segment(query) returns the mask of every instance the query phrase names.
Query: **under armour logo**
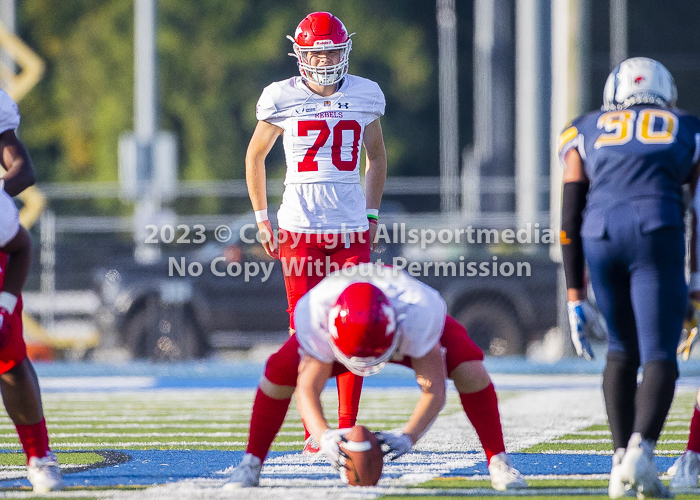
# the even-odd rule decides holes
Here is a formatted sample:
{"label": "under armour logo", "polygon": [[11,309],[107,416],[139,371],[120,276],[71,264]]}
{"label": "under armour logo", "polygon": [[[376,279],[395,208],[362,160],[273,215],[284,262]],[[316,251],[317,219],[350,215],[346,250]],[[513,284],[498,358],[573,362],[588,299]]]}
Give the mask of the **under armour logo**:
{"label": "under armour logo", "polygon": [[344,109],[348,109],[349,105],[349,103],[338,103],[338,108]]}

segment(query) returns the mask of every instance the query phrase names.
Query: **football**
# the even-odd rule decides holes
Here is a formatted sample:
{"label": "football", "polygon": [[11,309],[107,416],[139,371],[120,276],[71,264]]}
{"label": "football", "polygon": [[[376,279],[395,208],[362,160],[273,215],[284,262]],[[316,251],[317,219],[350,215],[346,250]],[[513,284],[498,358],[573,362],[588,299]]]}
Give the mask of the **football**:
{"label": "football", "polygon": [[345,473],[349,485],[358,486],[372,486],[377,484],[382,474],[383,462],[383,454],[379,443],[376,437],[370,430],[365,427],[360,425],[355,425],[345,437],[346,441],[339,445],[346,456]]}

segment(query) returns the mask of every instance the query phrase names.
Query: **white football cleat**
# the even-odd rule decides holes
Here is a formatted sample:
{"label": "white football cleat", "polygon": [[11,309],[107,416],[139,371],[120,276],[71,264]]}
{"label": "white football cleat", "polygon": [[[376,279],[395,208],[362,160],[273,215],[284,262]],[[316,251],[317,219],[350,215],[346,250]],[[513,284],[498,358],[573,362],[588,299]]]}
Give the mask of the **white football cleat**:
{"label": "white football cleat", "polygon": [[700,468],[700,453],[688,450],[684,454],[679,457],[673,465],[669,468],[668,473],[672,477],[670,483],[670,489],[693,488],[698,488],[699,484]]}
{"label": "white football cleat", "polygon": [[495,490],[502,491],[513,489],[517,489],[526,488],[528,485],[518,470],[513,467],[509,457],[504,451],[491,458],[488,467],[492,486]]}
{"label": "white football cleat", "polygon": [[262,464],[260,459],[252,454],[246,453],[240,463],[233,471],[228,481],[223,485],[223,489],[228,490],[234,490],[242,488],[257,487],[259,484]]}
{"label": "white football cleat", "polygon": [[47,492],[62,490],[65,486],[57,459],[52,452],[48,452],[44,458],[31,457],[27,466],[27,475],[28,479],[32,485],[34,493],[49,493]]}
{"label": "white football cleat", "polygon": [[302,455],[316,455],[320,449],[320,445],[313,436],[309,436],[306,440],[302,451]]}
{"label": "white football cleat", "polygon": [[609,498],[614,499],[625,497],[636,497],[636,491],[634,490],[622,480],[622,474],[621,463],[626,451],[626,448],[620,448],[615,451],[612,460],[612,465],[608,489]]}
{"label": "white football cleat", "polygon": [[640,433],[633,433],[629,441],[628,446],[620,464],[620,477],[623,483],[628,484],[632,490],[636,491],[638,499],[651,498],[673,498],[673,494],[666,487],[659,478],[657,469],[653,459],[654,442],[643,439]]}

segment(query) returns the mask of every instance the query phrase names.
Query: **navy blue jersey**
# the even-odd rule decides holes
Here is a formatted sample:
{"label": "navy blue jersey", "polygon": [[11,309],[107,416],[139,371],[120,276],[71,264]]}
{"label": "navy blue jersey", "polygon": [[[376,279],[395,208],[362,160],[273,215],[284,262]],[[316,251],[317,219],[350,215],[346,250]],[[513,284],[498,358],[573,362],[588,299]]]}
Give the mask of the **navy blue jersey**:
{"label": "navy blue jersey", "polygon": [[662,227],[683,225],[682,185],[688,181],[693,166],[700,157],[700,119],[677,109],[666,109],[654,106],[640,105],[621,110],[592,112],[578,118],[565,128],[559,139],[559,153],[562,160],[571,148],[576,148],[583,161],[586,174],[590,181],[581,235],[585,237],[602,237],[605,233],[608,215],[613,207],[622,204],[632,205],[637,215],[641,231],[645,233]]}

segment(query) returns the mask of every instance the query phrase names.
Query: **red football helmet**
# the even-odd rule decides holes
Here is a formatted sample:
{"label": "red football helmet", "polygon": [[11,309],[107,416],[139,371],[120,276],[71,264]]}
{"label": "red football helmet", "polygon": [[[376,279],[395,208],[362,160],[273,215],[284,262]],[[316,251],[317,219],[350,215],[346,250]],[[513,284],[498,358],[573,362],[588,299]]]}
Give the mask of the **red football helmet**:
{"label": "red football helmet", "polygon": [[[327,12],[316,12],[310,14],[301,21],[296,30],[294,38],[287,36],[293,43],[294,54],[289,54],[297,58],[299,70],[302,77],[314,83],[325,86],[334,84],[341,80],[347,73],[352,42],[346,28],[338,18]],[[317,67],[309,65],[307,59],[307,53],[324,50],[340,50],[340,61],[337,65]]]}
{"label": "red football helmet", "polygon": [[399,339],[394,308],[379,287],[365,282],[350,284],[340,295],[334,307],[330,309],[328,326],[331,337],[331,347],[338,360],[352,372],[361,376],[373,375],[382,370],[397,348]]}

